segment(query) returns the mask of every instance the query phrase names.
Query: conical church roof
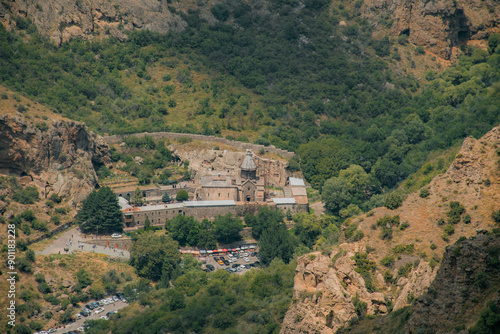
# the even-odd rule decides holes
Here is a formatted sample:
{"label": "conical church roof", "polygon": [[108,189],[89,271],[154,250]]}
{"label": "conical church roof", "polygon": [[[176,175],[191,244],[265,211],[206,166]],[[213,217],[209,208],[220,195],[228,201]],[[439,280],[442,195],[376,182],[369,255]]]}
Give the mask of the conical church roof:
{"label": "conical church roof", "polygon": [[247,151],[246,155],[241,166],[241,169],[247,171],[254,171],[258,168],[257,167],[252,157],[252,155],[250,151]]}

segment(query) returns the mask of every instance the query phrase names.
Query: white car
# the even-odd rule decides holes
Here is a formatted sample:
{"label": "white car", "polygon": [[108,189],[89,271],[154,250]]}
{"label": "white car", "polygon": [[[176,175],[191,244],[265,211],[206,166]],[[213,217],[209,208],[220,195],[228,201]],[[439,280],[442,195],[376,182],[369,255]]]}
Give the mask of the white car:
{"label": "white car", "polygon": [[250,262],[249,258],[247,256],[246,258],[245,256],[244,261],[248,263],[249,262]]}
{"label": "white car", "polygon": [[122,235],[118,233],[114,233],[110,236],[113,238],[121,238],[122,236]]}
{"label": "white car", "polygon": [[98,314],[104,311],[104,308],[100,307],[98,308],[93,312],[96,314]]}
{"label": "white car", "polygon": [[108,316],[104,316],[106,315],[99,317],[104,320],[109,320]]}
{"label": "white car", "polygon": [[84,332],[85,331],[84,327],[79,327],[78,326],[77,331]]}
{"label": "white car", "polygon": [[119,298],[115,296],[112,297],[112,298],[114,302],[120,301],[119,300]]}

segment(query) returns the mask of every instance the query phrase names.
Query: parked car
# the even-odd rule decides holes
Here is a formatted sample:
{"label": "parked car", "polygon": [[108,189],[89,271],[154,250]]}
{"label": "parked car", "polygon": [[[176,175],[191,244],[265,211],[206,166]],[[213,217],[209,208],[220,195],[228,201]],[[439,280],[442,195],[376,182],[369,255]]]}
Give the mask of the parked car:
{"label": "parked car", "polygon": [[89,304],[85,305],[85,309],[86,308],[90,310],[93,310],[95,308],[92,304]]}
{"label": "parked car", "polygon": [[104,320],[109,320],[109,317],[104,315],[104,316],[99,317]]}
{"label": "parked car", "polygon": [[112,298],[114,302],[115,302],[119,301],[119,298],[117,296],[113,296]]}
{"label": "parked car", "polygon": [[122,235],[118,233],[114,233],[110,236],[113,238],[121,238],[122,236]]}
{"label": "parked car", "polygon": [[215,267],[213,265],[209,264],[207,264],[206,267],[208,269],[211,271],[214,271],[215,269]]}
{"label": "parked car", "polygon": [[253,257],[257,256],[257,252],[252,252],[250,255]]}
{"label": "parked car", "polygon": [[104,310],[104,308],[100,307],[98,308],[93,312],[96,314],[102,313]]}
{"label": "parked car", "polygon": [[92,302],[90,303],[94,308],[98,308],[99,306],[97,302]]}
{"label": "parked car", "polygon": [[245,256],[244,261],[248,263],[249,262],[250,262],[249,258],[247,256],[246,258]]}

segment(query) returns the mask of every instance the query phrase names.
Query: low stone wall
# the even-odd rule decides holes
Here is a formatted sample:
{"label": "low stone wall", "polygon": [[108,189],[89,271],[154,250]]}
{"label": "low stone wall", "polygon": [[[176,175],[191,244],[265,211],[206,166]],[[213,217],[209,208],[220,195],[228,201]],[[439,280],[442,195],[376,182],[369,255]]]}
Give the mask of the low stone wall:
{"label": "low stone wall", "polygon": [[27,245],[31,245],[32,244],[40,241],[44,239],[49,238],[65,230],[70,228],[75,223],[73,222],[68,222],[46,233],[36,237],[34,239],[28,238],[26,240]]}
{"label": "low stone wall", "polygon": [[257,152],[263,149],[267,152],[280,155],[285,158],[289,159],[293,157],[295,153],[277,148],[273,145],[267,146],[255,144],[241,142],[213,136],[208,136],[196,134],[161,132],[149,133],[143,133],[124,135],[116,135],[104,137],[102,138],[109,144],[116,144],[122,142],[127,136],[133,136],[142,137],[146,135],[150,136],[156,140],[167,138],[173,140],[174,140],[180,137],[188,137],[194,140],[216,142],[225,144],[243,150],[251,150]]}

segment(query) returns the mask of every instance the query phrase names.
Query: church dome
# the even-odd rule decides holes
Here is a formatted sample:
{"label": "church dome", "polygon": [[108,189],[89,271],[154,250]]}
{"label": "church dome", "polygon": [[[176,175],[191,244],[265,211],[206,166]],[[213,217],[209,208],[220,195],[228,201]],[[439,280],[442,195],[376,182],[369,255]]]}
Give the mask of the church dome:
{"label": "church dome", "polygon": [[252,155],[250,151],[247,151],[246,155],[241,166],[241,170],[248,171],[256,171],[257,167],[252,157]]}

